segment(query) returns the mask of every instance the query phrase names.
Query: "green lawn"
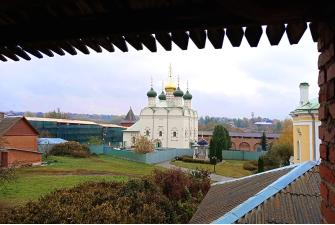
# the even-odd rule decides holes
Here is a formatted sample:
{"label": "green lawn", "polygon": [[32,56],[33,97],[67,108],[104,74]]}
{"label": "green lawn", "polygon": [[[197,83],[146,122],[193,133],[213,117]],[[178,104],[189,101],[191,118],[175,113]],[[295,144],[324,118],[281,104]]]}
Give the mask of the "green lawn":
{"label": "green lawn", "polygon": [[56,163],[52,163],[47,166],[26,168],[19,171],[21,173],[28,173],[51,174],[70,174],[83,175],[95,173],[110,173],[115,175],[132,176],[146,175],[150,174],[154,167],[154,166],[142,163],[134,162],[113,157],[113,156],[102,155],[86,158],[80,158],[66,157],[56,156],[48,157],[48,161],[56,160]]}
{"label": "green lawn", "polygon": [[[235,160],[225,160],[224,162],[216,165],[216,174],[228,177],[238,178],[250,175],[253,174],[249,171],[243,169],[243,164],[247,161]],[[171,164],[181,167],[192,169],[202,169],[207,170],[213,173],[214,172],[213,167],[214,169],[213,165],[209,164],[204,164],[187,162],[177,161],[173,161],[175,162],[171,162]]]}
{"label": "green lawn", "polygon": [[152,172],[154,168],[159,168],[154,166],[120,159],[109,156],[102,155],[100,156],[85,158],[78,158],[54,156],[48,158],[48,160],[53,160],[57,161],[46,166],[23,168],[17,169],[16,173],[17,179],[0,189],[0,207],[4,206],[20,204],[35,199],[56,189],[75,186],[76,185],[88,181],[112,180],[117,181],[123,181],[127,180],[131,177],[136,177],[144,175],[148,175]]}

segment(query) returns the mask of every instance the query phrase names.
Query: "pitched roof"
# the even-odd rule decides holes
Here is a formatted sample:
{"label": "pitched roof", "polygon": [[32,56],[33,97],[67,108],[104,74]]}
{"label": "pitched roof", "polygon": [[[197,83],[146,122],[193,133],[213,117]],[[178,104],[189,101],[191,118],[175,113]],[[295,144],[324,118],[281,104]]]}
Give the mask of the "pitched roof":
{"label": "pitched roof", "polygon": [[268,224],[272,223],[289,224],[319,224],[321,220],[320,203],[321,205],[320,188],[319,166],[316,166],[307,172],[274,196],[253,210],[237,221],[237,223],[247,223]]}
{"label": "pitched roof", "polygon": [[136,122],[136,118],[132,110],[132,108],[130,108],[126,116],[121,122],[121,124],[124,123],[132,123]]}
{"label": "pitched roof", "polygon": [[[201,204],[190,222],[193,223],[293,223],[319,223],[321,218],[320,209],[320,178],[318,172],[318,167],[316,162],[309,161],[304,163],[251,176],[241,179],[215,185],[210,190]],[[275,178],[273,182],[268,183],[270,177]],[[216,192],[211,191],[215,186]]]}
{"label": "pitched roof", "polygon": [[313,99],[312,99],[306,103],[297,107],[294,111],[291,112],[291,114],[306,113],[308,113],[309,110],[317,111],[319,109],[320,105],[317,98]]}
{"label": "pitched roof", "polygon": [[241,179],[237,179],[230,182],[220,183],[213,185],[199,206],[196,212],[190,221],[190,223],[210,223],[214,221],[230,211],[235,207],[250,198],[276,180],[282,176],[288,173],[292,168],[288,167],[283,169],[267,172],[260,174],[249,176]]}
{"label": "pitched roof", "polygon": [[39,133],[29,122],[25,117],[6,117],[0,121],[0,136],[4,135],[4,134],[12,128],[15,124],[21,120],[23,120],[36,134],[40,134]]}
{"label": "pitched roof", "polygon": [[0,121],[0,136],[2,136],[4,134],[20,120],[23,118],[21,117],[7,117],[1,120]]}

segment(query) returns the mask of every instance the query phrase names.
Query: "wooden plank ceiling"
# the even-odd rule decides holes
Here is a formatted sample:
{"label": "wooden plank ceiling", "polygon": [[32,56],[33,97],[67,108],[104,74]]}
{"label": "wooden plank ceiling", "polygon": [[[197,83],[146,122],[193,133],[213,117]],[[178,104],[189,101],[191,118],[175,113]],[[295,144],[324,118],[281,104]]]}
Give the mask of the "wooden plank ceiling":
{"label": "wooden plank ceiling", "polygon": [[[317,21],[333,19],[334,5],[331,1],[289,1],[285,0],[279,1],[207,0],[1,0],[0,5],[0,60],[4,62],[10,60],[19,61],[20,59],[31,60],[32,56],[39,58],[68,54],[76,55],[78,51],[88,55],[91,51],[100,52],[104,49],[110,52],[114,52],[116,47],[126,53],[129,45],[138,50],[146,48],[153,52],[157,52],[157,42],[167,51],[171,51],[173,41],[180,49],[187,50],[190,39],[200,50],[210,43],[217,49],[221,49],[224,41],[228,41],[235,47],[239,47],[244,36],[251,47],[257,47],[262,35],[266,35],[271,45],[278,45],[286,33],[290,44],[297,44],[308,27],[315,42],[318,38]],[[264,34],[261,26],[266,26]]]}

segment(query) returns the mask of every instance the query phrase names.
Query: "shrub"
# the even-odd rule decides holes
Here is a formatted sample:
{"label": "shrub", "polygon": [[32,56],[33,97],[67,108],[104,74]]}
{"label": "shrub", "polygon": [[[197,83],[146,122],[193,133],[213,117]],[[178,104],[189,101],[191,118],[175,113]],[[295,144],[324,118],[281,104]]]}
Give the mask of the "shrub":
{"label": "shrub", "polygon": [[6,187],[6,184],[15,180],[16,178],[15,168],[14,166],[9,168],[1,167],[0,168],[0,190]]}
{"label": "shrub", "polygon": [[245,162],[243,165],[243,169],[251,171],[254,171],[258,169],[257,161],[247,161],[249,162]]}
{"label": "shrub", "polygon": [[179,160],[185,162],[199,163],[204,164],[211,164],[211,162],[209,161],[201,160],[197,159],[193,159],[193,157],[189,156],[179,156],[181,157],[176,157],[176,160]]}
{"label": "shrub", "polygon": [[172,170],[162,171],[156,170],[152,176],[131,180],[126,183],[109,182],[85,183],[69,189],[63,189],[55,191],[45,196],[41,197],[38,201],[30,202],[25,205],[9,209],[0,214],[0,223],[105,223],[188,223],[203,197],[207,192],[210,186],[210,182],[206,171],[200,171],[190,174],[186,174],[178,170]]}
{"label": "shrub", "polygon": [[144,154],[147,153],[154,151],[154,145],[147,137],[141,136],[140,137],[136,139],[134,149],[135,147],[135,152]]}
{"label": "shrub", "polygon": [[61,156],[66,156],[83,157],[87,157],[90,155],[89,148],[85,145],[83,145],[77,142],[73,141],[68,141],[70,142],[67,142],[55,145],[50,151],[49,153],[50,155]]}

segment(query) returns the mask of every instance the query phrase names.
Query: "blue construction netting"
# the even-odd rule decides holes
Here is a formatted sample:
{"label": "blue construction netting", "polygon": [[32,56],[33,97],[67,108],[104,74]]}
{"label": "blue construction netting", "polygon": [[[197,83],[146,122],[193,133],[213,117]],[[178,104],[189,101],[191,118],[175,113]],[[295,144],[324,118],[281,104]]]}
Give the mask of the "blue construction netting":
{"label": "blue construction netting", "polygon": [[95,137],[101,139],[105,145],[118,146],[122,143],[122,131],[125,128],[119,127],[103,127],[99,125],[89,124],[70,124],[60,123],[49,121],[28,121],[41,133],[48,133],[52,137],[57,138],[61,138],[70,141],[76,141],[82,143],[87,143],[91,137]]}

